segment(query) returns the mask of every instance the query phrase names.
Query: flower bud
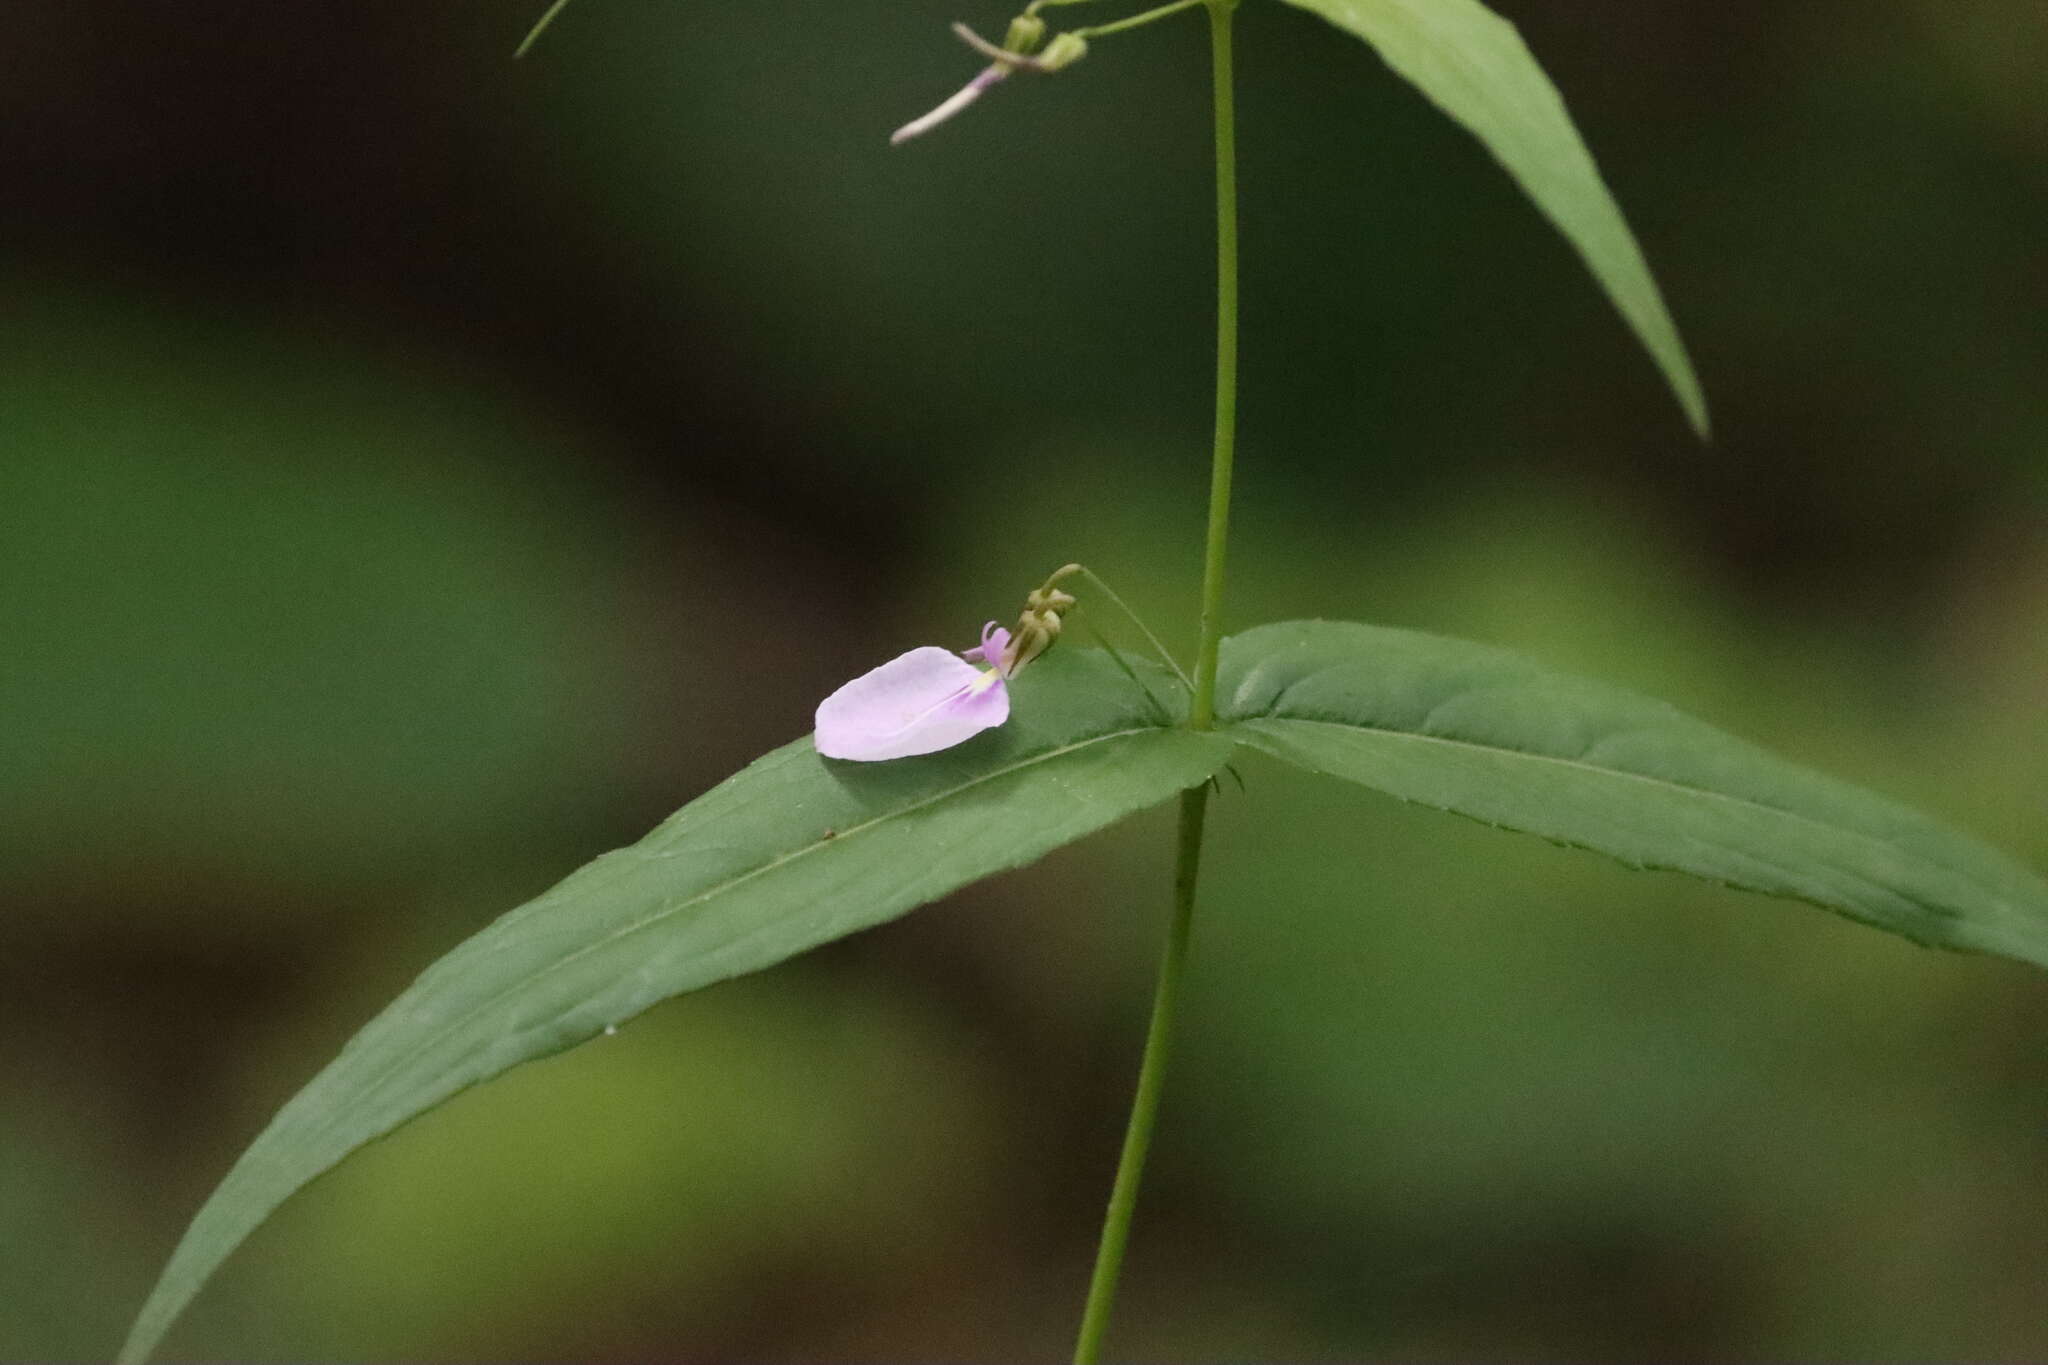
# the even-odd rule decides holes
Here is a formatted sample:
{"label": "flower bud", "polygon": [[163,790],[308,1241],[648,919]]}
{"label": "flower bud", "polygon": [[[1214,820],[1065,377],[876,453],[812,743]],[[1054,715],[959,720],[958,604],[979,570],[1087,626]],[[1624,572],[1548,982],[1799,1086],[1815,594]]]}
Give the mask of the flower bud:
{"label": "flower bud", "polygon": [[1036,16],[1026,14],[1012,19],[1002,47],[1007,52],[1023,55],[1032,52],[1044,37],[1046,27],[1044,21]]}
{"label": "flower bud", "polygon": [[1074,63],[1086,55],[1088,48],[1085,40],[1072,33],[1061,33],[1054,36],[1038,59],[1041,69],[1050,72],[1059,70]]}
{"label": "flower bud", "polygon": [[1038,617],[1028,613],[1019,620],[1017,631],[1012,633],[1009,643],[1003,652],[1000,671],[1007,677],[1011,677],[1051,646],[1058,627],[1049,630]]}
{"label": "flower bud", "polygon": [[1002,654],[1001,670],[1007,678],[1041,654],[1056,641],[1063,627],[1062,614],[1076,604],[1076,598],[1056,586],[1063,578],[1082,571],[1078,564],[1069,564],[1056,571],[1028,594],[1016,628]]}

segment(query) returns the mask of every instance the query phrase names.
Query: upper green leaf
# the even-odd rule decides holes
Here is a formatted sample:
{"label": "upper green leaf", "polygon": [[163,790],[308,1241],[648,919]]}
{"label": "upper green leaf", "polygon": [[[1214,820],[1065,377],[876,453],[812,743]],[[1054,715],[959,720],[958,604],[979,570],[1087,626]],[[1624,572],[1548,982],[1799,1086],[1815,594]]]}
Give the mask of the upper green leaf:
{"label": "upper green leaf", "polygon": [[518,1064],[568,1049],[670,996],[768,966],[815,946],[894,917],[976,879],[1022,864],[1211,776],[1232,749],[1223,737],[1166,727],[1185,712],[1172,685],[1156,667],[1143,673],[1159,700],[1148,699],[1099,652],[1067,648],[1041,661],[1014,682],[1010,723],[941,754],[877,764],[838,764],[819,758],[806,738],[767,755],[682,809],[634,846],[599,857],[544,895],[500,918],[428,969],[277,1114],[199,1211],[134,1325],[119,1359],[142,1361],[219,1263],[286,1198],[357,1148],[465,1089]]}
{"label": "upper green leaf", "polygon": [[1803,899],[1927,944],[1996,953],[2048,966],[2048,884],[2009,857],[1897,803],[1786,762],[1656,701],[1606,684],[1558,673],[1509,651],[1401,630],[1315,621],[1266,625],[1223,642],[1218,711],[1231,738],[1303,766],[1365,784],[1395,796],[1614,856],[1631,865],[1683,871],[1741,888]]}
{"label": "upper green leaf", "polygon": [[1477,136],[1582,256],[1664,374],[1694,430],[1704,439],[1710,426],[1705,401],[1686,352],[1641,252],[1556,90],[1511,24],[1475,0],[1289,0],[1370,43],[1393,70],[1417,87],[1448,116]]}

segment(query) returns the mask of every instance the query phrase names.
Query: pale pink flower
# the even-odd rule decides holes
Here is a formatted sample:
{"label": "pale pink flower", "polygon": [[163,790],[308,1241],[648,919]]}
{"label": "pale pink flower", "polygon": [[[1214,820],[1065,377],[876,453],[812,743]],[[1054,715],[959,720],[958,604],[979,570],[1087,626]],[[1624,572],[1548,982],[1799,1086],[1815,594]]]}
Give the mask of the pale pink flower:
{"label": "pale pink flower", "polygon": [[925,754],[951,747],[1009,719],[1009,703],[1003,659],[1011,635],[992,621],[984,627],[981,644],[960,654],[932,645],[914,649],[839,687],[816,710],[814,743],[818,753],[831,759],[877,761]]}

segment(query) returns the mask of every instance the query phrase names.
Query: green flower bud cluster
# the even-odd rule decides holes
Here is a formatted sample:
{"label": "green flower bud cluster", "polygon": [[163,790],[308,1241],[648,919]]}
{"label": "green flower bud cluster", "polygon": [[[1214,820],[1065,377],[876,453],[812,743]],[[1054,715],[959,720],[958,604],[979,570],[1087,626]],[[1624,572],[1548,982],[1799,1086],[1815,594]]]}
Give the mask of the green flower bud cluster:
{"label": "green flower bud cluster", "polygon": [[952,24],[953,31],[968,47],[991,63],[968,83],[928,113],[898,128],[890,137],[893,145],[918,137],[959,114],[989,90],[1018,70],[1049,74],[1067,68],[1089,54],[1089,39],[1141,27],[1198,5],[1222,6],[1220,13],[1235,7],[1237,0],[1173,0],[1133,16],[1100,25],[1055,33],[1047,42],[1047,25],[1037,12],[1048,4],[1069,4],[1077,0],[1031,0],[1026,9],[1011,20],[1001,45],[988,41],[963,23]]}
{"label": "green flower bud cluster", "polygon": [[1042,52],[1037,51],[1046,34],[1046,24],[1036,13],[1038,5],[1034,4],[1023,13],[1012,19],[1002,48],[1003,52],[1024,60],[1016,63],[1047,74],[1073,64],[1087,54],[1087,43],[1080,34],[1064,32],[1056,34]]}
{"label": "green flower bud cluster", "polygon": [[1004,70],[1020,69],[1049,74],[1071,65],[1087,54],[1088,44],[1079,33],[1063,32],[1055,34],[1042,51],[1036,51],[1046,32],[1046,23],[1031,10],[1011,19],[1004,41],[1000,47],[988,42],[963,24],[953,25],[955,34],[972,49],[996,63]]}
{"label": "green flower bud cluster", "polygon": [[1068,564],[1057,570],[1039,587],[1030,593],[1000,663],[1000,671],[1008,678],[1041,654],[1057,640],[1062,628],[1062,614],[1076,605],[1076,598],[1056,586],[1061,580],[1082,570],[1080,564]]}

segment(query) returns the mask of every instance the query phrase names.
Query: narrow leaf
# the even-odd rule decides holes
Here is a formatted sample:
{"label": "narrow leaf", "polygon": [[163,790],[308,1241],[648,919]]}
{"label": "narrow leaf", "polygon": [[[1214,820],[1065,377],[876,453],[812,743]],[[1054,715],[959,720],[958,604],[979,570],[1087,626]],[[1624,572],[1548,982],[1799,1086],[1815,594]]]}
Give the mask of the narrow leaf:
{"label": "narrow leaf", "polygon": [[[1016,704],[1011,722],[944,753],[887,763],[839,764],[819,758],[806,738],[774,751],[685,807],[637,844],[598,858],[537,899],[509,913],[434,964],[279,1112],[199,1211],[134,1325],[119,1360],[141,1362],[221,1261],[286,1198],[357,1148],[471,1086],[519,1064],[571,1048],[670,996],[752,971],[895,916],[989,874],[1021,865],[1209,777],[1232,751],[1222,737],[1162,726],[1159,705],[1096,652],[1066,648],[1039,662],[1012,684]],[[1151,670],[1154,695],[1175,697],[1162,670]]]}
{"label": "narrow leaf", "polygon": [[1288,0],[1371,44],[1390,67],[1480,140],[1581,255],[1663,373],[1694,430],[1704,439],[1710,430],[1706,404],[1686,352],[1642,254],[1555,88],[1528,50],[1513,25],[1475,0]]}
{"label": "narrow leaf", "polygon": [[1409,800],[1610,855],[1630,865],[1686,872],[1736,887],[1805,900],[1926,944],[1997,953],[2048,967],[2048,884],[2012,859],[1895,802],[1790,764],[1657,701],[1605,684],[1552,671],[1508,651],[1401,630],[1312,621],[1268,625],[1225,641],[1219,689],[1225,732],[1251,748]]}

